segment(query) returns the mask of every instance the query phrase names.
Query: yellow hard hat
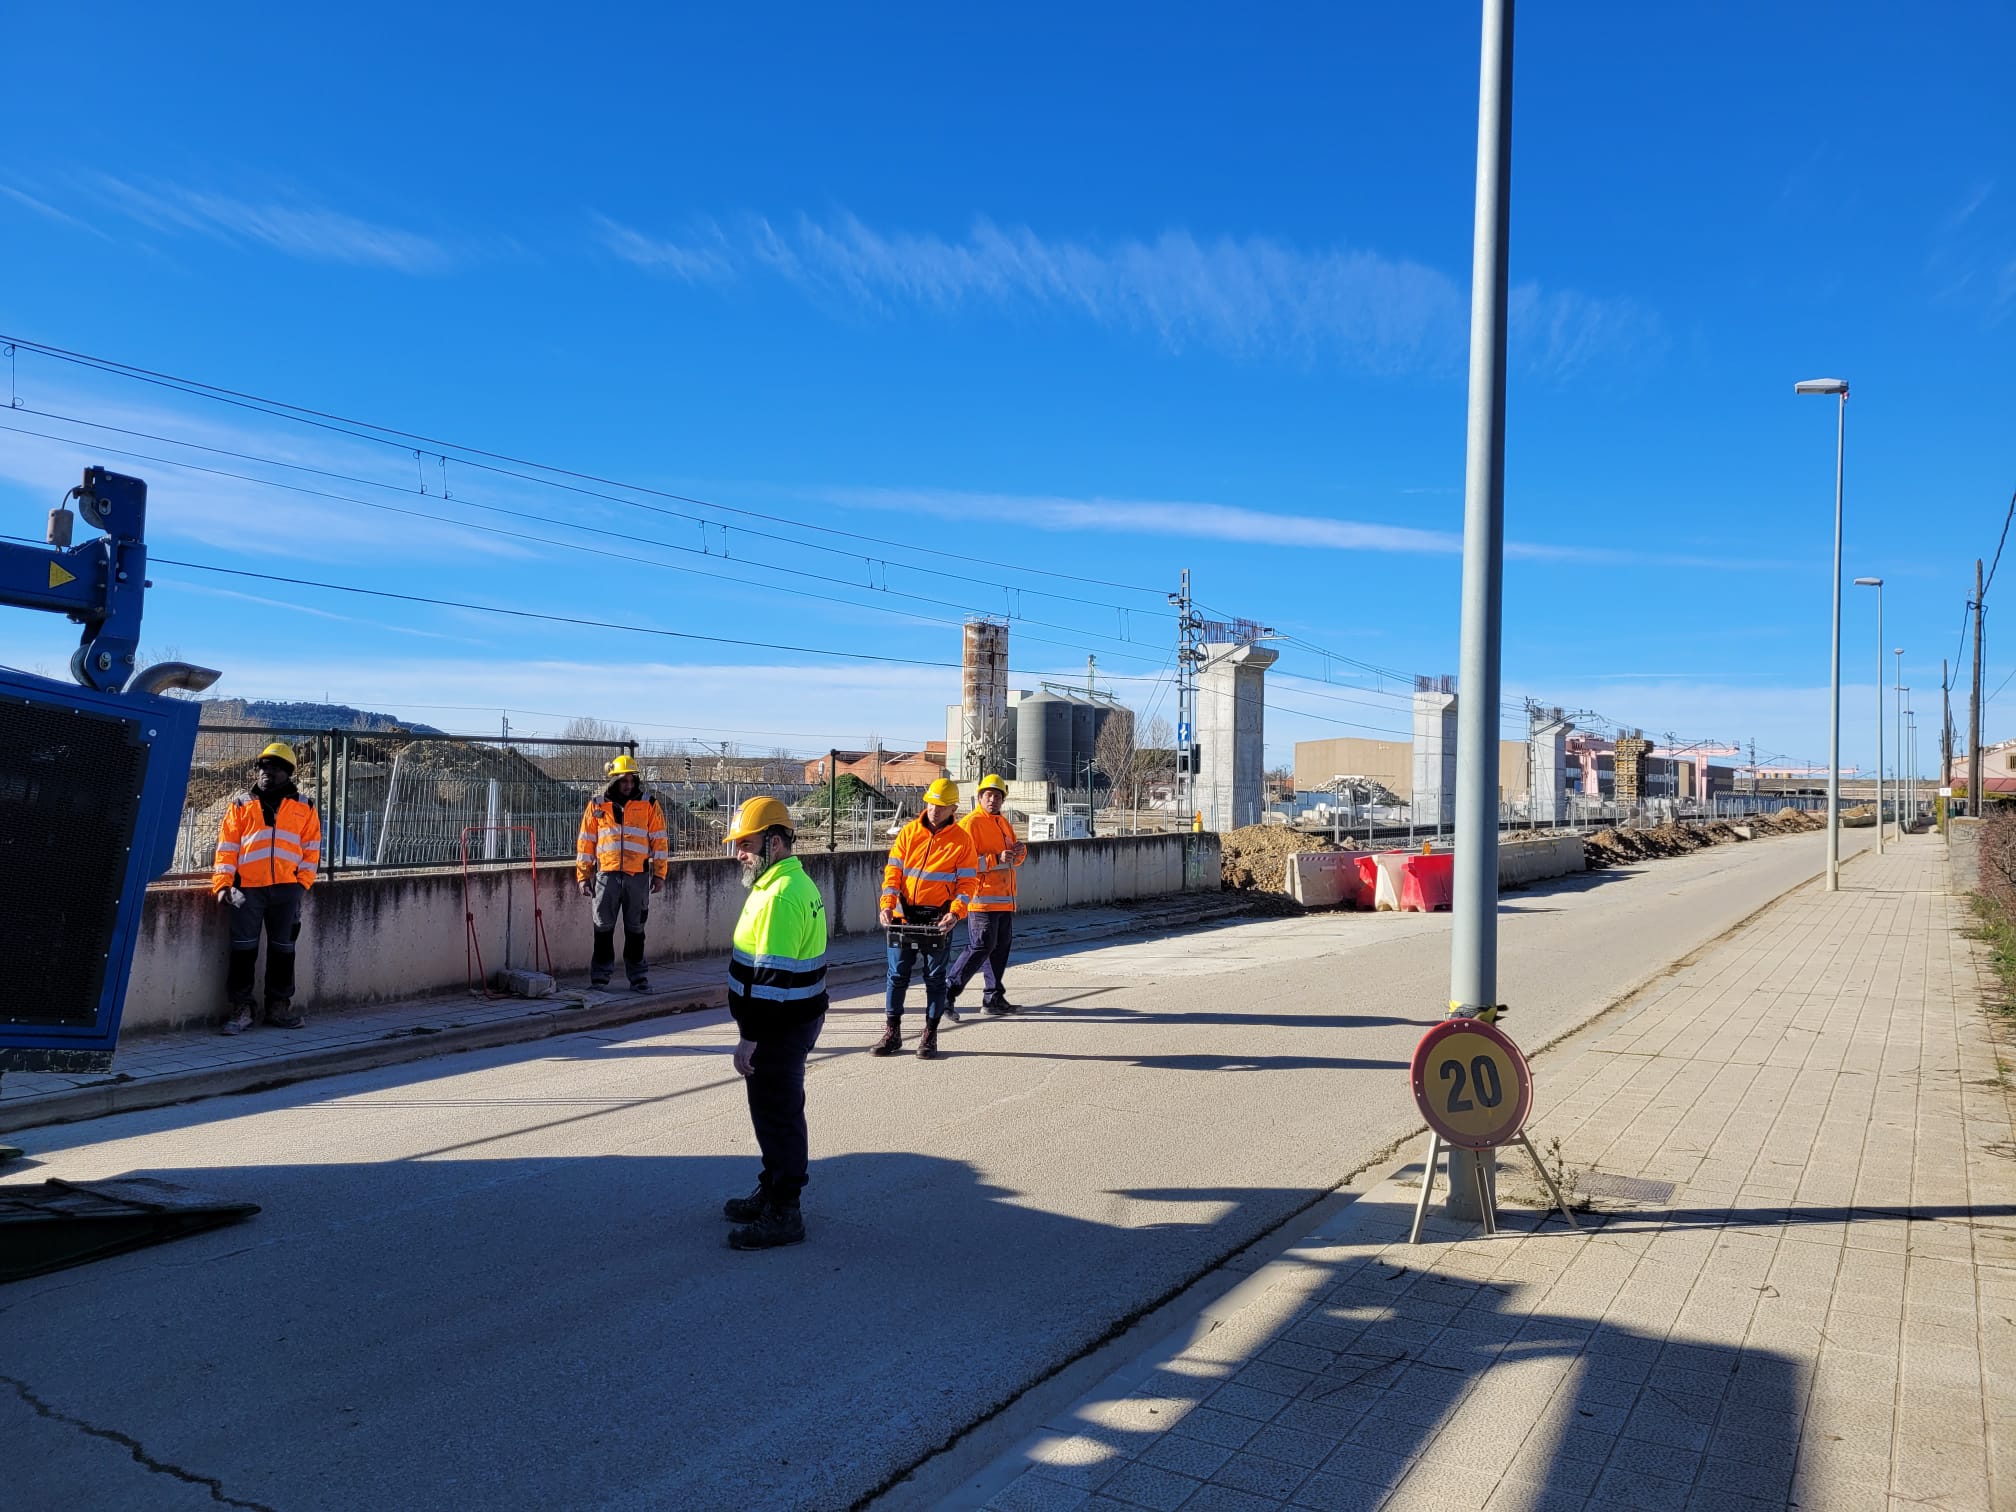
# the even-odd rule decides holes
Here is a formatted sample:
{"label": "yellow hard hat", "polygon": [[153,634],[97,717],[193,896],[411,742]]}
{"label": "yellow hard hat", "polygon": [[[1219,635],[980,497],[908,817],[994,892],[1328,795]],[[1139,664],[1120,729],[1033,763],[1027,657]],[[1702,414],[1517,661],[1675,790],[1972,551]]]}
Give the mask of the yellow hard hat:
{"label": "yellow hard hat", "polygon": [[759,835],[774,827],[781,827],[791,832],[795,828],[790,814],[785,804],[777,798],[768,796],[755,796],[744,801],[735,820],[724,837],[724,842],[729,844]]}
{"label": "yellow hard hat", "polygon": [[1005,795],[1008,791],[1008,785],[1004,779],[997,774],[988,774],[979,781],[976,787],[976,797],[979,792],[991,790],[998,791]]}
{"label": "yellow hard hat", "polygon": [[291,767],[298,767],[299,763],[294,748],[286,742],[274,741],[266,746],[259,754],[258,761],[273,757],[284,761]]}
{"label": "yellow hard hat", "polygon": [[604,774],[612,778],[623,775],[634,775],[639,773],[640,769],[634,757],[626,753],[619,755],[606,764]]}
{"label": "yellow hard hat", "polygon": [[959,790],[957,784],[949,778],[940,778],[933,782],[926,791],[923,802],[928,806],[951,806],[956,807],[959,801]]}

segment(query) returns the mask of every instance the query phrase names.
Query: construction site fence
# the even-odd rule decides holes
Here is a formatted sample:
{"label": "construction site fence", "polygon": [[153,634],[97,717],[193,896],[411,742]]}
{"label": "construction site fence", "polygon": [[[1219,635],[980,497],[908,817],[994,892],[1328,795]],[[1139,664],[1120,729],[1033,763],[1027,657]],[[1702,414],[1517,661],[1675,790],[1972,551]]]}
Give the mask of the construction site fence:
{"label": "construction site fence", "polygon": [[[616,755],[638,755],[636,741],[421,734],[398,731],[321,730],[279,726],[219,725],[200,727],[170,876],[209,875],[223,811],[249,788],[260,751],[275,740],[291,745],[297,756],[295,784],[316,809],[323,827],[323,872],[461,866],[465,853],[471,862],[525,860],[535,842],[540,863],[572,868],[583,809],[608,786],[607,765]],[[665,808],[670,850],[676,854],[718,854],[738,805],[752,796],[774,796],[794,810],[802,846],[846,850],[887,847],[890,827],[919,812],[923,790],[889,789],[846,806],[828,822],[825,784],[687,778],[695,762],[647,753],[638,757],[643,782]]]}

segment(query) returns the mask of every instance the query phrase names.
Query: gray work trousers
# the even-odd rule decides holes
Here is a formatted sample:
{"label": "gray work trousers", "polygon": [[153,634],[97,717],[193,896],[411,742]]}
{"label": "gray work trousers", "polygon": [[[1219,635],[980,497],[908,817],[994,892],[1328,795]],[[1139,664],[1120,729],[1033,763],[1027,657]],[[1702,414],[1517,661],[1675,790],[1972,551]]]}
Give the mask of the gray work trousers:
{"label": "gray work trousers", "polygon": [[614,932],[620,917],[625,935],[623,955],[627,979],[634,986],[648,979],[644,963],[645,927],[649,911],[651,875],[648,870],[635,873],[603,872],[597,877],[594,904],[594,939],[591,960],[591,982],[605,984],[611,976],[614,962]]}

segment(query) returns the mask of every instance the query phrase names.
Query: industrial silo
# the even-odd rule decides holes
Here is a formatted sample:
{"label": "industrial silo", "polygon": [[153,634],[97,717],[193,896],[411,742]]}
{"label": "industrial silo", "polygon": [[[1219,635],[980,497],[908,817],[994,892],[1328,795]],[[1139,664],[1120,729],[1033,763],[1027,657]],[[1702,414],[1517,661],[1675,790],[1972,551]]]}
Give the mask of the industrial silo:
{"label": "industrial silo", "polygon": [[1086,769],[1095,758],[1098,705],[1087,701],[1074,700],[1071,705],[1072,713],[1072,752],[1068,782],[1072,788],[1082,788],[1086,781]]}
{"label": "industrial silo", "polygon": [[1016,768],[1018,779],[1025,781],[1047,780],[1068,785],[1072,758],[1073,728],[1073,704],[1048,693],[1039,693],[1034,696],[1022,699],[1016,707]]}

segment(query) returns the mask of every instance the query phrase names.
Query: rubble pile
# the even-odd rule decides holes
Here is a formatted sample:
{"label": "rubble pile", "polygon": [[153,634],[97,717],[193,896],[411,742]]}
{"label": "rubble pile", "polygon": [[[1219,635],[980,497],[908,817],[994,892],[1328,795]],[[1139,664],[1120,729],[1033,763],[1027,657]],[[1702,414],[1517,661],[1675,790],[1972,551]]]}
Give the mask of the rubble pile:
{"label": "rubble pile", "polygon": [[1824,827],[1823,817],[1787,806],[1771,814],[1758,815],[1740,824],[1722,821],[1698,822],[1667,821],[1647,829],[1606,828],[1584,837],[1586,867],[1592,870],[1646,860],[1682,855],[1707,847],[1738,842],[1751,837],[1806,832]]}
{"label": "rubble pile", "polygon": [[1287,858],[1305,852],[1326,852],[1338,849],[1326,839],[1282,826],[1253,825],[1232,830],[1221,835],[1221,882],[1226,889],[1261,891],[1283,895]]}

